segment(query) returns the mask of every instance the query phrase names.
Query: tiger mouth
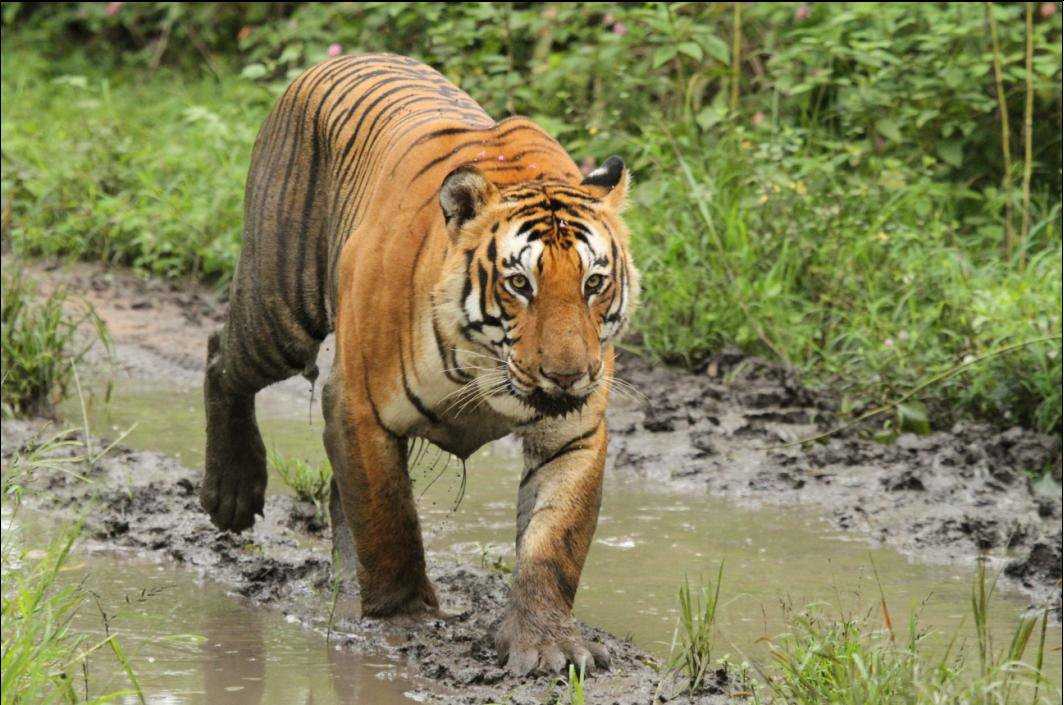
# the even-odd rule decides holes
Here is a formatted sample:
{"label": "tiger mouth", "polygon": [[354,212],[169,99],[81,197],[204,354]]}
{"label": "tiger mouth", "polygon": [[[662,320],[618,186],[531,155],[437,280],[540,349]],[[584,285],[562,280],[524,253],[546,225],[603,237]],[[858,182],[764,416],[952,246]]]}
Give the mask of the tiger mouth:
{"label": "tiger mouth", "polygon": [[555,394],[550,394],[539,388],[535,388],[531,393],[522,394],[514,390],[516,396],[525,404],[540,414],[549,417],[558,417],[578,411],[586,404],[589,396],[579,396],[567,393]]}
{"label": "tiger mouth", "polygon": [[579,393],[575,394],[560,390],[546,391],[537,384],[535,377],[511,360],[507,366],[509,381],[508,392],[541,415],[549,417],[557,417],[578,411],[585,405],[594,386],[594,382]]}

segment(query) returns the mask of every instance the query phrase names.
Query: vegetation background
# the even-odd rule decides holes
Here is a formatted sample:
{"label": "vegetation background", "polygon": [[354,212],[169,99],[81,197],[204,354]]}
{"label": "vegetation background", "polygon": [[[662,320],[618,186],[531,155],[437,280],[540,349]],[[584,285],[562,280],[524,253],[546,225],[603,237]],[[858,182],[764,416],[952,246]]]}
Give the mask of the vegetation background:
{"label": "vegetation background", "polygon": [[69,255],[126,264],[157,275],[226,284],[240,247],[243,182],[255,134],[277,94],[304,68],[339,52],[389,51],[415,56],[438,68],[499,118],[518,112],[535,118],[587,166],[618,152],[634,169],[636,184],[630,218],[646,299],[631,346],[695,370],[728,344],[792,364],[810,384],[828,385],[842,394],[844,411],[860,411],[897,399],[927,380],[943,378],[901,406],[887,428],[945,426],[965,416],[1059,431],[1061,424],[1061,6],[1057,3],[456,3],[110,3],[3,3],[2,158],[3,237],[19,253]]}

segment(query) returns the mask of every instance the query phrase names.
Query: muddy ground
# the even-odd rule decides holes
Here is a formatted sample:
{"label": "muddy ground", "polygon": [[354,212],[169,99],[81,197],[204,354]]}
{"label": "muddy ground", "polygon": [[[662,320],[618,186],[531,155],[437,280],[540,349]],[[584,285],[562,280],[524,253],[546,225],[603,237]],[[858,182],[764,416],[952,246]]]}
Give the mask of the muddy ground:
{"label": "muddy ground", "polygon": [[[787,370],[759,359],[725,351],[696,374],[651,364],[637,357],[621,354],[617,373],[647,397],[643,400],[615,398],[610,413],[612,473],[643,478],[664,489],[707,492],[745,502],[782,504],[801,502],[821,505],[832,524],[896,548],[923,561],[966,562],[983,553],[1004,570],[1004,579],[1029,594],[1033,605],[1051,605],[1060,616],[1062,555],[1061,508],[1061,439],[1017,427],[999,431],[986,424],[963,422],[946,431],[923,436],[905,434],[889,445],[874,441],[857,428],[808,445],[793,443],[841,426],[832,395],[803,388]],[[173,382],[200,386],[207,335],[225,318],[220,293],[195,285],[182,286],[88,265],[33,267],[44,287],[63,285],[85,295],[107,322],[116,343],[116,365],[142,377],[163,375]],[[307,403],[308,385],[298,378],[282,384],[302,403]],[[1045,468],[1051,468],[1057,486],[1036,485],[1031,478]],[[332,359],[328,343],[318,361],[325,375]]]}
{"label": "muddy ground", "polygon": [[[84,515],[86,540],[94,547],[126,549],[184,564],[254,603],[272,607],[328,636],[335,643],[400,659],[409,667],[418,699],[446,703],[549,703],[566,691],[557,678],[513,679],[497,663],[490,635],[501,618],[509,590],[506,575],[474,566],[457,564],[451,557],[429,554],[430,573],[444,611],[454,617],[411,629],[359,618],[356,600],[334,597],[327,540],[306,533],[293,517],[313,516],[313,508],[287,495],[269,494],[264,515],[249,534],[237,535],[216,530],[199,507],[197,493],[200,471],[188,469],[163,454],[116,448],[89,466],[45,468],[36,473],[25,501],[30,508],[75,519]],[[606,645],[613,661],[609,671],[594,674],[587,702],[641,705],[652,702],[659,691],[673,702],[712,705],[735,702],[740,687],[723,670],[712,676],[708,687],[696,695],[683,694],[676,678],[662,679],[658,662],[629,642],[582,624],[584,637]],[[1,453],[6,464],[15,453],[27,453],[55,433],[55,427],[38,420],[4,422]],[[68,456],[85,452],[80,445],[62,447],[51,455]],[[98,438],[89,440],[95,450],[104,447]]]}
{"label": "muddy ground", "polygon": [[[618,373],[646,396],[645,402],[617,398],[610,413],[611,471],[672,491],[710,493],[742,502],[785,506],[796,501],[820,506],[831,524],[929,562],[969,562],[982,553],[1004,570],[1003,580],[1024,590],[1034,606],[1049,605],[1059,618],[1061,606],[1061,489],[1033,483],[1029,472],[1051,467],[1060,483],[1061,440],[1018,428],[1003,431],[971,422],[925,436],[904,435],[888,446],[874,441],[857,428],[810,445],[792,444],[839,426],[832,395],[804,389],[785,369],[756,359],[725,352],[696,374],[656,366],[632,356],[621,356]],[[244,541],[213,530],[194,502],[198,474],[156,454],[123,451],[94,470],[105,509],[91,528],[97,540],[163,554],[203,569],[250,599],[272,602],[321,628],[320,607],[300,606],[299,597],[328,588],[327,552],[284,525],[291,499],[270,497],[266,520],[254,529],[254,551]],[[207,334],[221,321],[224,305],[212,290],[139,278],[126,272],[83,265],[50,268],[37,264],[34,272],[44,288],[64,285],[91,301],[112,331],[117,367],[138,377],[159,376],[179,385],[200,385]],[[541,698],[546,680],[520,686],[504,680],[483,637],[506,596],[503,577],[434,560],[434,576],[443,600],[463,615],[458,621],[420,632],[390,633],[348,617],[339,627],[351,640],[414,655],[417,671],[428,680],[463,692],[463,699],[488,700],[512,693],[514,702]],[[595,688],[604,702],[645,702],[658,684],[648,656],[608,635],[599,633],[617,655],[612,673]],[[77,506],[88,489],[55,477],[54,504]],[[4,424],[5,453],[26,440],[26,428]],[[280,386],[305,405],[310,388],[298,379]],[[126,481],[134,481],[134,495],[125,494]],[[329,354],[326,349],[318,363],[326,368]]]}

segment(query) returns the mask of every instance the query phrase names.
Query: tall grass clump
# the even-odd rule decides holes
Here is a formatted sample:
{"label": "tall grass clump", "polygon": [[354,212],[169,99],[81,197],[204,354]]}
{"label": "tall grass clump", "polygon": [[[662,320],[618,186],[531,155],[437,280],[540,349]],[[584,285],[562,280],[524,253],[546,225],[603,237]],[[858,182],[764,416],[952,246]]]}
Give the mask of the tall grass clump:
{"label": "tall grass clump", "polygon": [[713,672],[716,620],[724,563],[720,564],[715,583],[704,584],[693,591],[687,576],[678,591],[678,601],[680,613],[673,636],[666,672],[679,675],[683,679],[685,689],[691,693],[696,693],[706,688],[708,676]]}
{"label": "tall grass clump", "polygon": [[2,331],[0,335],[0,352],[2,356],[2,411],[4,417],[52,415],[55,405],[66,392],[74,366],[82,360],[92,345],[79,341],[79,331],[84,324],[109,348],[110,342],[105,325],[89,304],[83,302],[81,314],[72,312],[74,304],[65,290],[59,288],[43,298],[38,298],[33,284],[20,273],[7,274],[2,274]]}
{"label": "tall grass clump", "polygon": [[975,654],[958,646],[961,634],[954,634],[944,651],[937,653],[927,645],[929,634],[920,629],[916,615],[910,619],[905,633],[896,634],[884,602],[881,627],[868,614],[861,617],[829,617],[814,608],[791,615],[789,631],[771,641],[771,664],[759,667],[769,702],[793,705],[944,705],[1047,705],[1060,702],[1060,690],[1046,678],[1042,670],[1045,654],[1044,638],[1032,639],[1040,622],[1044,631],[1049,614],[1020,616],[1008,645],[994,646],[987,621],[995,581],[980,566],[973,581],[971,611],[974,632]]}
{"label": "tall grass clump", "polygon": [[[66,454],[67,447],[78,443],[59,433],[30,451],[18,454],[5,464],[3,471],[3,498],[14,510],[4,518],[5,526],[2,536],[2,637],[3,645],[0,694],[1,705],[107,703],[134,699],[143,704],[145,700],[131,664],[113,633],[101,639],[82,633],[75,625],[76,616],[89,604],[90,595],[83,583],[64,580],[61,574],[67,569],[72,549],[81,532],[82,524],[78,522],[63,528],[44,550],[27,551],[20,541],[21,532],[17,525],[18,501],[35,471],[43,465],[58,464],[74,473],[82,458]],[[130,687],[122,692],[92,695],[88,662],[100,652],[110,652],[126,675]]]}

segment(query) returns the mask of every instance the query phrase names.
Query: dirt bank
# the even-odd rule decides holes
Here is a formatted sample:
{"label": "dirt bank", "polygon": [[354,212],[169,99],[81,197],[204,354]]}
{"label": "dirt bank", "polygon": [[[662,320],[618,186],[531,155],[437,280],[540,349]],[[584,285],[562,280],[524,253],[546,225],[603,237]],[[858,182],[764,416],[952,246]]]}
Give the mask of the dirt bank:
{"label": "dirt bank", "polygon": [[[85,536],[91,547],[117,548],[157,556],[188,566],[250,601],[279,609],[312,629],[329,633],[333,642],[388,655],[404,662],[414,676],[416,699],[445,703],[539,703],[552,701],[566,690],[553,678],[519,680],[512,679],[494,662],[495,651],[488,637],[501,617],[509,589],[504,575],[430,554],[430,575],[436,585],[443,609],[456,617],[415,628],[396,627],[358,618],[357,603],[345,597],[338,600],[334,611],[328,542],[291,528],[291,517],[306,512],[291,496],[269,495],[264,516],[250,533],[241,536],[215,530],[199,507],[196,492],[200,474],[159,453],[133,451],[119,447],[76,475],[64,469],[43,469],[33,478],[26,501],[32,509],[74,518],[86,511]],[[605,644],[612,654],[612,669],[593,676],[587,687],[588,702],[645,705],[653,700],[661,679],[654,659],[624,640],[582,624],[583,636]],[[2,455],[6,463],[14,453],[24,452],[55,431],[39,422],[10,421],[3,424]],[[682,695],[672,702],[718,704],[737,701],[728,696],[739,688],[720,672],[713,687],[696,696]],[[662,692],[671,694],[680,689],[675,679],[667,679]],[[59,454],[81,453],[80,448],[66,447]]]}
{"label": "dirt bank", "polygon": [[[924,561],[969,562],[983,553],[1004,570],[1004,580],[1025,591],[1036,605],[1051,605],[1059,618],[1061,605],[1061,487],[1031,482],[1030,472],[1050,467],[1060,482],[1061,440],[1016,427],[1002,432],[980,424],[960,423],[949,431],[920,436],[905,434],[889,445],[877,443],[855,429],[811,445],[786,445],[838,426],[833,397],[803,388],[781,367],[741,355],[723,354],[697,374],[651,365],[636,357],[622,356],[618,373],[646,396],[645,403],[617,398],[610,412],[612,473],[648,480],[661,489],[705,492],[754,503],[806,502],[822,506],[826,518],[836,526],[893,546]],[[137,278],[127,272],[82,265],[46,268],[34,266],[46,287],[61,285],[85,294],[108,323],[116,342],[118,368],[136,377],[165,376],[178,384],[200,385],[206,335],[219,323],[224,306],[211,290]],[[305,402],[310,389],[303,380],[290,380],[274,390]],[[325,371],[331,354],[326,344],[318,363]]]}

